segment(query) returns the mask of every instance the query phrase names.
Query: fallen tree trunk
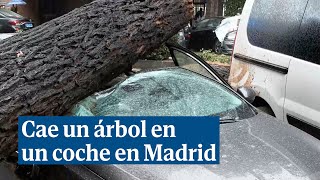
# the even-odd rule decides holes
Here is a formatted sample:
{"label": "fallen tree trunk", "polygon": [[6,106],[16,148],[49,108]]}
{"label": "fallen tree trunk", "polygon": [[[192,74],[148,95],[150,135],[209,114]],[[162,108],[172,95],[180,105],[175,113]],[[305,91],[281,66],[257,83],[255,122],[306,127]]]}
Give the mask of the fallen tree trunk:
{"label": "fallen tree trunk", "polygon": [[97,0],[63,16],[46,23],[27,32],[22,33],[0,43],[0,157],[5,158],[17,149],[17,117],[21,115],[63,115],[75,103],[96,91],[103,89],[105,84],[121,73],[140,57],[151,51],[173,35],[191,19],[193,12],[192,0]]}

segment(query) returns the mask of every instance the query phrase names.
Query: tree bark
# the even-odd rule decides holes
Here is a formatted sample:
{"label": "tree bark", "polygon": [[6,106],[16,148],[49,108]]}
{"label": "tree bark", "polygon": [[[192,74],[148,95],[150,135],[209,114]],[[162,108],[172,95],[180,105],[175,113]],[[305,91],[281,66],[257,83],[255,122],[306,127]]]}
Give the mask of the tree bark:
{"label": "tree bark", "polygon": [[213,18],[217,16],[222,16],[223,12],[223,1],[221,0],[208,0],[207,3],[206,16],[205,14],[206,18]]}
{"label": "tree bark", "polygon": [[180,30],[192,18],[193,12],[192,0],[96,0],[63,16],[46,23],[31,30],[0,42],[0,158],[8,157],[17,147],[17,117],[23,115],[63,115],[77,102],[91,94],[104,88],[107,82],[119,75],[139,58],[157,47]]}

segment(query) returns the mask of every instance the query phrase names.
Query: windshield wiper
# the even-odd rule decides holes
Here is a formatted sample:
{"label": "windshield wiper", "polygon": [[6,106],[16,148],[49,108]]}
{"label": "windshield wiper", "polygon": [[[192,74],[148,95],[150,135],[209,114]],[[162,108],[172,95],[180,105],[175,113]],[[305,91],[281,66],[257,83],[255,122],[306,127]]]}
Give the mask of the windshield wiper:
{"label": "windshield wiper", "polygon": [[233,123],[238,122],[239,118],[240,117],[234,117],[224,116],[226,117],[221,117],[220,120],[220,124]]}
{"label": "windshield wiper", "polygon": [[[240,117],[239,119],[239,117],[225,116],[220,116],[220,120],[220,124],[231,123],[239,122]],[[218,116],[220,115],[215,114],[213,114],[211,115],[209,116]]]}

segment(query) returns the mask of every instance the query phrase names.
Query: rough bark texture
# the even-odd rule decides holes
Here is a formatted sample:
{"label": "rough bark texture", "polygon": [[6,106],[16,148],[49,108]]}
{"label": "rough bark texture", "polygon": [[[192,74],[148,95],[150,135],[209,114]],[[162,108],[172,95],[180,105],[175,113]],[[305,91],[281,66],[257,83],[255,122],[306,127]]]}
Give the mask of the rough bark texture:
{"label": "rough bark texture", "polygon": [[[121,73],[139,58],[158,46],[173,35],[186,24],[192,18],[193,12],[192,0],[97,0],[56,19],[37,27],[30,31],[20,34],[0,43],[0,157],[5,158],[17,149],[17,117],[21,115],[62,115],[75,103],[96,91],[103,89],[106,83]],[[17,58],[17,52],[21,51],[22,56]]]}
{"label": "rough bark texture", "polygon": [[218,16],[222,16],[223,12],[223,0],[209,0],[207,1],[206,18],[212,18]]}

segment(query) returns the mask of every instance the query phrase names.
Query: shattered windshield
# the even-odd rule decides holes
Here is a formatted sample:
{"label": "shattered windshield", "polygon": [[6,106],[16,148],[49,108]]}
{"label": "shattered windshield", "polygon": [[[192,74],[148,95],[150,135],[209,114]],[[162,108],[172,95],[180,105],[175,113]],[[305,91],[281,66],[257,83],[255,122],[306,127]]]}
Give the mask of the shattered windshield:
{"label": "shattered windshield", "polygon": [[178,68],[172,68],[137,74],[129,78],[123,82],[117,85],[113,88],[96,94],[87,98],[76,105],[72,111],[74,115],[81,116],[169,116],[200,116],[219,115],[222,117],[230,117],[238,119],[243,119],[251,117],[255,115],[250,106],[244,102],[224,86],[216,82],[205,77],[184,69]]}

